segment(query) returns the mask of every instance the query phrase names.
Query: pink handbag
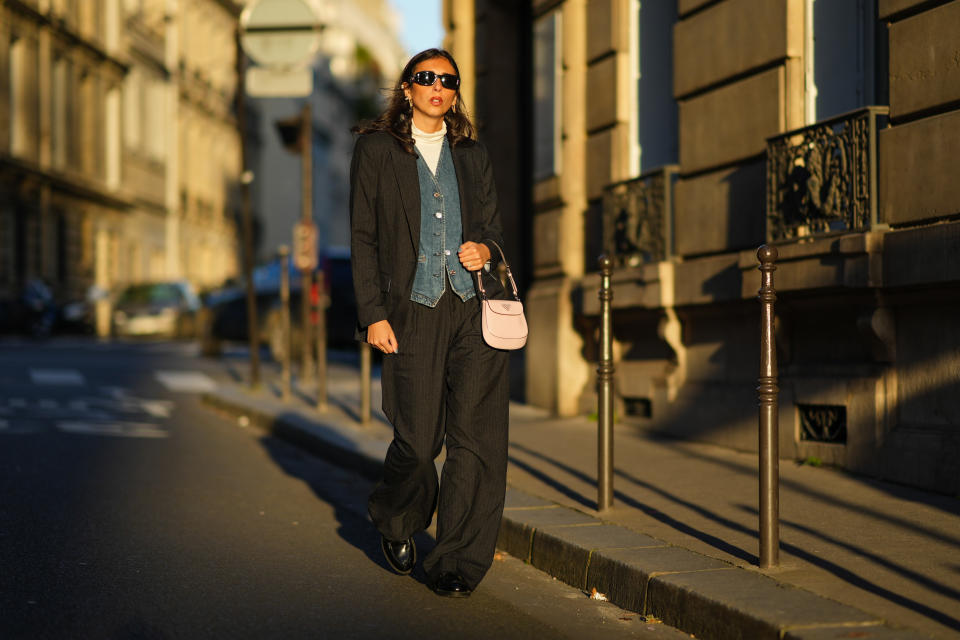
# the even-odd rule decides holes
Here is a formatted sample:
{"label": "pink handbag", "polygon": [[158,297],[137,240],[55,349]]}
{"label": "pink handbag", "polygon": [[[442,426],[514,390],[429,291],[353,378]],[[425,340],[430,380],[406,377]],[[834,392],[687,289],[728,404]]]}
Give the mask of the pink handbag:
{"label": "pink handbag", "polygon": [[482,284],[482,279],[480,271],[476,272],[481,308],[482,335],[486,343],[491,347],[504,350],[513,350],[522,348],[526,343],[528,332],[527,324],[517,288],[508,263],[502,250],[498,244],[491,241],[500,253],[512,289],[514,300],[488,299]]}

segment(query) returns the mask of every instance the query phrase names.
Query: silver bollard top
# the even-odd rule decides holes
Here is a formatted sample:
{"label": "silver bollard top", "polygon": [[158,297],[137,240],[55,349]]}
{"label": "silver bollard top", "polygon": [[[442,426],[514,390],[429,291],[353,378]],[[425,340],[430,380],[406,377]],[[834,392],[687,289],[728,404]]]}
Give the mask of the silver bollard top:
{"label": "silver bollard top", "polygon": [[758,249],[757,254],[758,260],[763,264],[769,264],[775,262],[778,257],[778,251],[775,246],[767,245],[763,245]]}

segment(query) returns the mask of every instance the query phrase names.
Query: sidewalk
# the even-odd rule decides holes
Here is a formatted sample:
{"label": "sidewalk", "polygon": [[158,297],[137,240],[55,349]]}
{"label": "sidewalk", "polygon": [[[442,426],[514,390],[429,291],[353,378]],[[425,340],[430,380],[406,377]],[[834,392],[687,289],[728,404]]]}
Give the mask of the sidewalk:
{"label": "sidewalk", "polygon": [[[655,618],[701,638],[782,638],[815,640],[830,638],[960,638],[960,500],[820,468],[780,461],[780,567],[762,572],[757,566],[757,457],[714,446],[649,437],[630,425],[617,425],[615,432],[615,505],[607,513],[596,513],[596,422],[584,418],[556,419],[528,405],[511,405],[509,487],[499,544],[503,550],[589,593],[594,588],[620,606]],[[392,433],[380,410],[378,380],[373,388],[373,419],[368,426],[359,425],[359,373],[348,361],[329,365],[329,410],[322,414],[312,408],[312,390],[295,391],[290,402],[281,402],[275,369],[264,367],[265,388],[254,393],[240,383],[204,395],[209,405],[375,478]]]}

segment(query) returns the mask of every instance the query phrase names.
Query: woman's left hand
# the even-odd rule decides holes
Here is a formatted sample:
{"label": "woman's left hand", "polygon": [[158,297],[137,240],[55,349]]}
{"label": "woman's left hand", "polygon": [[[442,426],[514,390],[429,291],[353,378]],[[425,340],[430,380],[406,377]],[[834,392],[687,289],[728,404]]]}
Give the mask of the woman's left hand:
{"label": "woman's left hand", "polygon": [[459,247],[458,254],[461,263],[467,270],[472,272],[480,269],[489,261],[491,256],[489,248],[485,244],[469,241],[464,243]]}

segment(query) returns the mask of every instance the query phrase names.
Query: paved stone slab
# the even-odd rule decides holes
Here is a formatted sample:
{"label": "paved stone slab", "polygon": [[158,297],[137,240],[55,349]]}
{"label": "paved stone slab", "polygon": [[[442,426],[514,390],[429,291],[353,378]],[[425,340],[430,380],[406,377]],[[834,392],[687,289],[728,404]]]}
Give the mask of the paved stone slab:
{"label": "paved stone slab", "polygon": [[[588,547],[566,541],[556,534],[565,530],[587,530],[586,535],[602,526],[599,522],[591,525],[560,527],[551,527],[535,531],[532,540],[530,556],[530,564],[570,585],[585,590],[586,575],[590,559],[591,551]],[[553,535],[547,531],[554,531]]]}
{"label": "paved stone slab", "polygon": [[531,550],[530,562],[536,567],[577,588],[586,589],[587,570],[589,566],[592,551],[603,548],[667,547],[666,543],[620,526],[597,522],[595,525],[572,526],[550,526],[539,529],[534,533]]}
{"label": "paved stone slab", "polygon": [[555,507],[556,503],[534,496],[512,487],[508,487],[506,492],[505,503],[505,509],[511,509],[537,507]]}
{"label": "paved stone slab", "polygon": [[533,531],[520,522],[512,520],[505,513],[500,526],[496,547],[525,562],[530,562]]}
{"label": "paved stone slab", "polygon": [[523,524],[533,529],[539,529],[547,526],[566,525],[581,525],[597,523],[597,519],[572,509],[556,505],[548,508],[513,509],[504,516]]}
{"label": "paved stone slab", "polygon": [[616,549],[669,546],[666,542],[618,525],[598,522],[596,527],[555,527],[551,526],[543,527],[538,531],[538,535],[547,534],[570,544],[582,547],[590,551],[601,549]]}
{"label": "paved stone slab", "polygon": [[585,587],[586,591],[596,589],[610,598],[616,605],[645,614],[645,603],[648,582],[653,577],[664,573],[710,571],[726,574],[734,573],[736,569],[733,565],[678,547],[661,547],[626,549],[607,549],[594,552],[591,556]]}
{"label": "paved stone slab", "polygon": [[792,629],[786,632],[783,640],[849,640],[853,639],[860,640],[930,640],[930,636],[925,635],[913,630],[883,626],[872,626],[855,626],[816,628]]}
{"label": "paved stone slab", "polygon": [[657,576],[650,580],[647,592],[645,613],[654,615],[665,623],[703,638],[728,639],[780,640],[782,629],[813,625],[873,624],[880,625],[882,621],[861,611],[798,588],[784,585],[768,577],[747,570],[735,569],[730,571],[708,571]]}
{"label": "paved stone slab", "polygon": [[561,525],[591,525],[597,523],[596,519],[569,508],[555,506],[551,507],[514,508],[504,512],[497,543],[497,547],[525,561],[530,562],[534,531],[541,527]]}

